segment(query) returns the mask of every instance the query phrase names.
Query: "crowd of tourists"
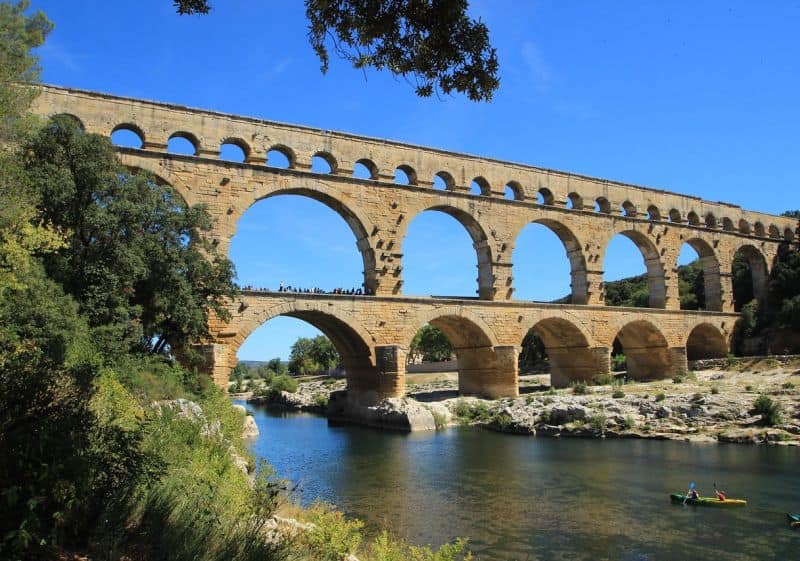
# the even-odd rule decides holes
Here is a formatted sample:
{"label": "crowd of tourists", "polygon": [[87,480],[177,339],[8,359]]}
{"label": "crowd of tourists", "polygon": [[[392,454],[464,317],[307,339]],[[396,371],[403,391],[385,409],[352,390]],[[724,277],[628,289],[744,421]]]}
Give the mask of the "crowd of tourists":
{"label": "crowd of tourists", "polygon": [[[373,290],[362,288],[335,288],[331,290],[325,290],[317,287],[307,288],[297,287],[281,283],[277,291],[283,293],[312,294],[325,294],[348,295],[374,295]],[[251,285],[245,285],[240,288],[245,291],[266,292],[273,292],[272,288],[258,287]]]}

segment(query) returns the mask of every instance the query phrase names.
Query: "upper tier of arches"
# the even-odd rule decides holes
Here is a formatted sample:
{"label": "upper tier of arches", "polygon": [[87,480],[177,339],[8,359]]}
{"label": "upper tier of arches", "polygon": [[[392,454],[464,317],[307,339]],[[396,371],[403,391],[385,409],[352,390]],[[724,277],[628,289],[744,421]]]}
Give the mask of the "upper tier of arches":
{"label": "upper tier of arches", "polygon": [[[675,223],[688,227],[777,240],[793,240],[796,236],[792,220],[746,211],[734,205],[710,202],[694,197],[583,176],[376,139],[276,123],[171,105],[63,88],[45,86],[34,107],[44,114],[71,113],[91,132],[108,135],[121,128],[138,135],[142,150],[166,151],[170,139],[177,135],[192,142],[195,157],[220,158],[224,146],[237,148],[237,160],[246,164],[312,171],[312,159],[322,157],[328,164],[322,173],[351,177],[356,166],[366,170],[357,176],[361,181],[387,183],[396,182],[413,189],[432,189],[436,185],[446,190],[469,194],[472,186],[477,185],[474,196],[519,203],[537,204],[582,212],[597,212],[632,220]],[[279,166],[268,156],[270,152],[283,154]]]}

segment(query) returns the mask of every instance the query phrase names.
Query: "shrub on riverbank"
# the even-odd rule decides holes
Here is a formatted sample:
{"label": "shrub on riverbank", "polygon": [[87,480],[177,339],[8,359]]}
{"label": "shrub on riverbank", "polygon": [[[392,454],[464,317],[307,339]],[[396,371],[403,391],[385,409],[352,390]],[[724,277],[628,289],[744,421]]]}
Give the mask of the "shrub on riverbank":
{"label": "shrub on riverbank", "polygon": [[754,402],[753,406],[755,414],[761,415],[761,424],[765,426],[772,426],[780,424],[782,421],[781,408],[779,403],[773,401],[769,396],[761,394]]}

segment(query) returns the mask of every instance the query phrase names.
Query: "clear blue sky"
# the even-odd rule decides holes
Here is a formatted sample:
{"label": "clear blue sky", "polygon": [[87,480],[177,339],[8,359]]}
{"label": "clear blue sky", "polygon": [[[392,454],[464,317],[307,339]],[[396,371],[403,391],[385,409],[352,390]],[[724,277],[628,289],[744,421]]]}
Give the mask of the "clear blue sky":
{"label": "clear blue sky", "polygon": [[[773,2],[555,1],[473,0],[470,13],[486,21],[501,64],[501,87],[491,104],[475,104],[461,97],[418,99],[409,84],[386,73],[356,71],[334,58],[325,77],[307,41],[303,3],[299,0],[276,2],[213,0],[215,10],[208,16],[178,17],[170,0],[123,2],[32,0],[32,9],[43,9],[57,26],[40,52],[45,82],[417,143],[672,190],[775,214],[800,207],[800,2]],[[359,286],[362,268],[352,233],[334,212],[314,201],[285,196],[260,202],[243,217],[231,250],[241,283],[275,287],[279,282],[307,286]],[[412,221],[404,248],[405,291],[410,294],[475,294],[476,257],[466,232],[449,216],[429,211]],[[545,227],[529,226],[516,243],[514,273],[518,297],[545,301],[568,293],[569,275],[563,247]],[[316,332],[298,320],[277,318],[258,331],[241,348],[241,359],[285,358],[295,337]],[[643,260],[629,241],[615,237],[605,263],[607,280],[644,272]],[[682,256],[683,263],[693,257],[691,249]]]}

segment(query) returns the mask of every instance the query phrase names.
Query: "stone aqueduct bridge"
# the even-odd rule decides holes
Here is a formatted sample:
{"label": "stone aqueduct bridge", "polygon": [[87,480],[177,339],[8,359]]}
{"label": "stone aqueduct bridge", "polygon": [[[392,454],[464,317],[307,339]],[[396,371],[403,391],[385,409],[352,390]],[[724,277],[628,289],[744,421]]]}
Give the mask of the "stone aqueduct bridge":
{"label": "stone aqueduct bridge", "polygon": [[[148,171],[177,190],[189,204],[205,204],[216,221],[211,237],[225,253],[242,214],[257,201],[274,195],[294,194],[320,201],[341,215],[353,231],[363,262],[365,287],[375,296],[358,296],[245,292],[231,304],[232,318],[229,322],[212,321],[213,340],[204,346],[216,382],[223,385],[236,361],[236,351],[250,333],[273,316],[293,316],[313,324],[332,340],[343,359],[351,397],[363,402],[404,394],[406,352],[416,331],[427,322],[442,329],[457,349],[461,392],[494,396],[512,396],[518,393],[517,354],[527,330],[534,327],[547,348],[556,385],[609,371],[611,345],[618,338],[628,359],[629,374],[638,378],[662,377],[687,368],[687,357],[725,356],[737,315],[733,313],[731,271],[733,256],[739,251],[750,261],[756,297],[764,297],[768,271],[781,241],[794,238],[792,220],[748,211],[738,206],[600,179],[400,143],[84,91],[46,86],[34,103],[34,111],[45,116],[68,114],[78,119],[87,132],[109,135],[122,128],[136,133],[142,141],[141,149],[119,148],[124,164]],[[444,212],[458,220],[473,239],[477,265],[476,299],[403,297],[403,242],[409,222],[426,209]],[[562,240],[571,268],[571,303],[562,305],[515,301],[512,254],[518,233],[531,221],[545,225]],[[605,308],[602,265],[607,244],[617,233],[632,239],[645,258],[650,291],[650,308]],[[708,312],[680,311],[676,258],[685,242],[698,252],[703,268]],[[196,150],[192,156],[167,153],[168,140],[175,137],[187,138]],[[227,143],[238,145],[244,155],[244,162],[221,161],[220,146]],[[279,150],[290,163],[287,169],[268,166],[267,153]],[[312,158],[321,156],[330,166],[329,174],[311,172]],[[367,167],[370,179],[352,177],[356,163]],[[409,184],[395,183],[395,169],[404,171]],[[445,190],[433,189],[436,175],[444,181]],[[482,188],[480,196],[469,193],[473,182]],[[504,197],[509,188],[514,200]]]}

